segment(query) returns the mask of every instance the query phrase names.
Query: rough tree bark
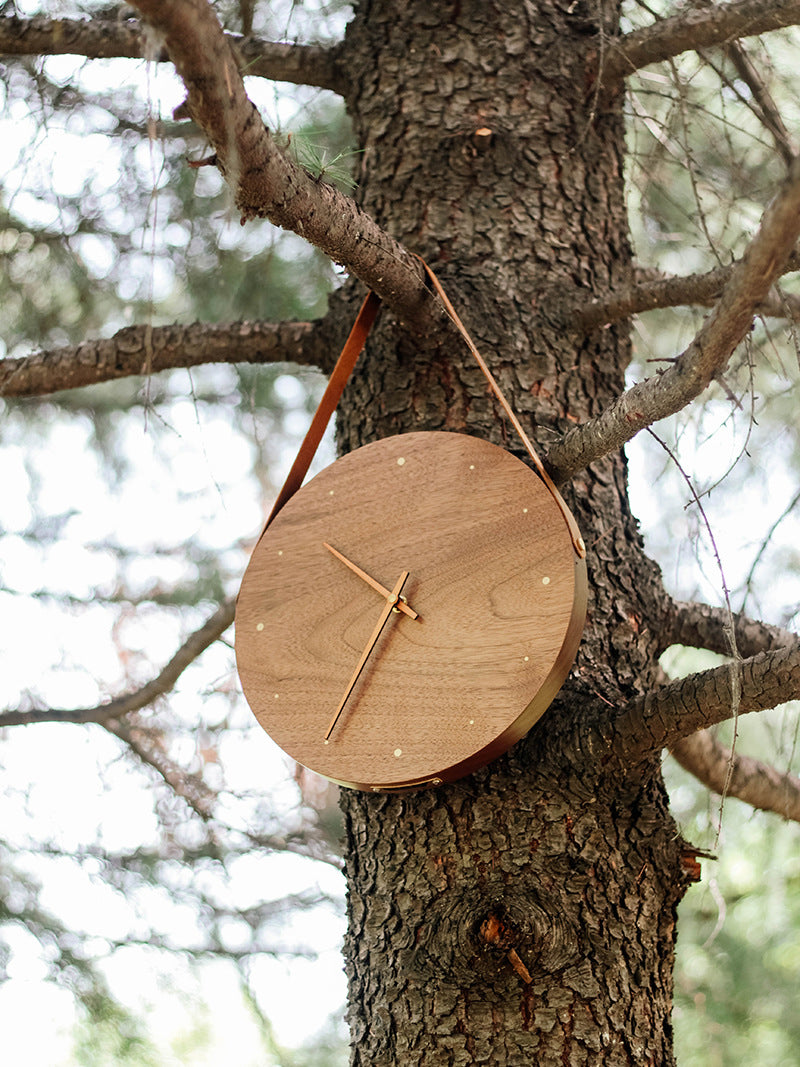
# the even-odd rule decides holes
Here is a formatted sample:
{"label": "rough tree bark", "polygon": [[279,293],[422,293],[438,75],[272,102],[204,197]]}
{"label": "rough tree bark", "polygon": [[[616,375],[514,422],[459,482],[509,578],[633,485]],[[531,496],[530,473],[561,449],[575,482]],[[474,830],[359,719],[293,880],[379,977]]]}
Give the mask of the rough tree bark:
{"label": "rough tree bark", "polygon": [[[722,367],[786,265],[800,229],[800,175],[796,161],[746,256],[735,266],[702,278],[641,280],[632,267],[624,202],[621,80],[629,70],[702,43],[705,48],[800,20],[798,0],[749,0],[697,8],[620,38],[618,1],[360,0],[343,44],[326,57],[320,81],[335,85],[347,101],[362,157],[356,203],[306,174],[276,148],[244,91],[234,53],[203,0],[134,0],[156,31],[153,55],[173,60],[187,87],[186,110],[205,131],[244,219],[262,215],[307,237],[381,295],[387,306],[341,405],[337,432],[343,451],[396,432],[442,429],[481,436],[524,456],[466,349],[448,328],[408,250],[420,253],[433,265],[511,402],[564,486],[588,547],[590,602],[585,634],[573,672],[546,716],[508,755],[456,785],[396,796],[345,792],[349,928],[346,945],[353,1066],[673,1064],[670,1018],[676,905],[696,873],[695,855],[671,820],[660,770],[661,746],[672,745],[712,784],[722,757],[707,746],[682,744],[687,735],[728,715],[738,698],[742,712],[770,706],[800,691],[800,652],[793,638],[745,619],[732,626],[712,613],[671,603],[643,549],[628,503],[623,443],[671,404],[687,405]],[[630,349],[625,316],[646,306],[719,300],[702,331],[669,373],[624,392]],[[167,331],[162,335],[125,334],[103,349],[45,354],[10,366],[9,391],[41,390],[36,374],[70,384],[74,361],[88,365],[80,382],[132,372],[122,353],[177,366],[195,339]],[[354,307],[354,285],[337,295],[321,332],[308,326],[258,331],[249,338],[253,358],[270,358],[275,349],[315,361],[323,341],[340,333]],[[728,649],[722,637],[735,629],[746,662],[662,687],[657,658],[675,640]],[[129,26],[79,46],[80,26],[55,33],[67,50],[139,54],[143,35]],[[146,691],[87,712],[19,712],[18,722],[67,717],[113,722],[151,697]],[[10,21],[5,30],[19,52],[44,47],[54,27]],[[258,44],[271,69],[304,73],[314,66],[310,52],[287,54]],[[194,642],[204,648],[228,623],[232,606],[224,604]],[[184,667],[183,649],[150,686],[162,694]],[[753,792],[760,770],[741,765],[742,789]],[[217,337],[220,359],[237,328]],[[770,781],[773,797],[788,782]]]}
{"label": "rough tree bark", "polygon": [[[644,557],[627,501],[625,461],[619,452],[578,475],[567,494],[589,547],[590,603],[586,632],[574,672],[544,719],[506,758],[455,786],[408,796],[343,795],[348,837],[349,930],[346,950],[354,1065],[458,1064],[671,1063],[670,1011],[675,910],[686,883],[676,829],[668,813],[657,757],[621,773],[557,742],[563,728],[598,700],[618,704],[652,685],[664,604],[657,573]],[[626,325],[581,336],[548,323],[548,306],[559,289],[606,293],[631,284],[631,266],[623,197],[623,129],[619,99],[597,105],[591,90],[598,32],[616,33],[614,5],[604,5],[601,28],[594,8],[557,4],[397,4],[376,0],[360,7],[346,39],[358,77],[349,104],[365,159],[360,189],[364,209],[408,247],[421,251],[439,274],[518,414],[532,427],[543,451],[573,423],[586,421],[621,392],[629,351]],[[419,429],[471,432],[518,451],[467,352],[454,343],[432,347],[386,320],[347,396],[339,423],[339,441],[346,450],[383,435]],[[514,970],[512,948],[531,977]]]}

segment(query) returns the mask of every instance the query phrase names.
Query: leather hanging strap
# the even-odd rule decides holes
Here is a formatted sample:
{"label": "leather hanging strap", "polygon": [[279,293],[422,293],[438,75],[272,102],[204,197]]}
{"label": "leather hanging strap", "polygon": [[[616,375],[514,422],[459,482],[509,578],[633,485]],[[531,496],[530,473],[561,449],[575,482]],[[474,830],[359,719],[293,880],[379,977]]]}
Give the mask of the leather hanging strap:
{"label": "leather hanging strap", "polygon": [[[328,382],[327,386],[286,480],[277,497],[264,528],[266,530],[277,514],[302,485],[329,421],[337,405],[377,315],[381,302],[379,297],[370,290],[361,306],[353,326]],[[526,433],[456,312],[434,272],[420,256],[417,256],[448,316],[461,334],[506,415],[519,436],[535,467],[538,474],[560,509],[567,525],[574,548],[579,558],[585,558],[586,548],[574,518],[548,474]]]}
{"label": "leather hanging strap", "polygon": [[459,317],[434,272],[422,258],[414,253],[424,268],[447,314],[462,336],[484,375],[491,389],[521,440],[533,463],[539,476],[554,499],[566,522],[574,548],[580,559],[586,556],[586,548],[575,519],[544,467],[534,447],[513,410]]}
{"label": "leather hanging strap", "polygon": [[265,530],[278,513],[301,486],[320,443],[332,415],[336,408],[380,308],[381,302],[379,297],[370,290],[364,299],[353,326],[334,368],[311,423],[283,486],[280,491],[265,525]]}

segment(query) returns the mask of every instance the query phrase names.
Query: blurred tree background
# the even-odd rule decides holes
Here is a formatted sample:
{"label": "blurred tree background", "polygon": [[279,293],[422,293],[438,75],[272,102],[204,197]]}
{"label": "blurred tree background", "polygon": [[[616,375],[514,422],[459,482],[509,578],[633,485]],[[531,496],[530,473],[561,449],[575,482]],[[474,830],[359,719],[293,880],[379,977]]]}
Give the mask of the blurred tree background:
{"label": "blurred tree background", "polygon": [[[215,1064],[234,1038],[240,1063],[344,1064],[345,1037],[336,1016],[344,988],[336,960],[343,919],[334,792],[295,770],[255,725],[239,691],[228,639],[211,644],[168,694],[132,716],[89,726],[49,723],[2,729],[0,749],[4,783],[0,844],[0,1007],[5,1033],[27,1038],[27,1064]],[[2,700],[6,709],[91,708],[146,684],[238,584],[248,555],[314,408],[322,379],[312,370],[266,363],[199,366],[26,399],[0,399],[0,591]],[[111,333],[130,323],[314,320],[340,279],[326,258],[264,222],[241,227],[216,169],[187,165],[204,154],[202,139],[171,118],[183,94],[170,66],[127,60],[2,56],[4,164],[0,204],[0,355],[7,359]],[[775,337],[765,317],[714,394],[629,445],[634,507],[673,595],[731,604],[796,629],[800,584],[798,533],[799,423],[792,405],[799,374],[798,347]],[[747,44],[763,81],[754,81],[741,46],[682,56],[629,79],[631,220],[638,261],[682,274],[724,268],[716,248],[741,250],[792,153],[798,115],[796,30]],[[800,976],[800,856],[797,827],[731,800],[723,804],[667,758],[674,812],[687,839],[715,855],[682,905],[674,1019],[682,1067],[800,1064],[796,990]],[[251,98],[308,170],[347,185],[359,175],[341,103],[332,93],[247,78]],[[228,28],[272,40],[335,42],[347,24],[348,4],[318,0],[228,0],[214,5]],[[703,314],[680,307],[635,317],[633,382],[689,343]],[[798,710],[789,706],[738,725],[749,752],[786,769],[797,768]],[[101,4],[6,2],[1,16],[96,14]],[[760,534],[745,544],[737,511],[744,480],[761,486]],[[672,649],[664,670],[681,675],[706,665],[697,652]],[[624,30],[650,22],[660,7],[632,0]],[[42,1005],[40,1034],[19,1013],[35,999]],[[775,297],[777,314],[793,313],[791,282]]]}

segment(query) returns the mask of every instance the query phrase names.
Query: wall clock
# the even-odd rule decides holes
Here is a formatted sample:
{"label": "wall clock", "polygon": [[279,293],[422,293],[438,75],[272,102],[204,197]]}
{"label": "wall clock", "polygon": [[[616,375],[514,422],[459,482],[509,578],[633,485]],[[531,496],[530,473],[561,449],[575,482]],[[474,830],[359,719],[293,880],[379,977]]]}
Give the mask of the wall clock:
{"label": "wall clock", "polygon": [[389,790],[452,781],[491,761],[522,737],[546,709],[568,674],[580,640],[586,609],[586,563],[575,551],[562,511],[540,479],[525,463],[495,445],[459,434],[422,432],[387,438],[350,453],[316,476],[287,502],[259,540],[243,581],[236,613],[236,658],[244,692],[258,721],[278,744],[298,762],[339,783],[364,789]]}
{"label": "wall clock", "polygon": [[539,473],[506,451],[483,440],[453,433],[419,432],[382,439],[344,456],[301,488],[307,469],[381,305],[374,293],[367,296],[245,573],[236,609],[236,659],[245,695],[263,729],[297,762],[342,785],[379,791],[431,786],[458,779],[500,755],[524,735],[549,706],[572,666],[584,625],[587,599],[586,550],[574,519],[432,270],[421,261],[441,304],[462,335]]}

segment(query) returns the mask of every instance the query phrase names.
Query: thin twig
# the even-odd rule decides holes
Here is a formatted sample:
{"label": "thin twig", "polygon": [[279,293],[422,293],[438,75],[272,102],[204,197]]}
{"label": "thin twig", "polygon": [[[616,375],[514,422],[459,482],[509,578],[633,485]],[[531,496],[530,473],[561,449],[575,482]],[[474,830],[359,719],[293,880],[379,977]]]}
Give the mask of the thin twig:
{"label": "thin twig", "polygon": [[766,534],[752,563],[744,583],[746,592],[742,604],[743,611],[751,589],[755,571],[760,563],[772,537],[779,526],[792,512],[800,503],[800,491],[798,491],[783,511],[773,523]]}
{"label": "thin twig", "polygon": [[741,657],[737,647],[735,623],[725,572],[710,522],[691,479],[675,454],[663,440],[648,427],[647,431],[668,455],[683,478],[694,500],[706,529],[720,576],[727,618],[726,624],[723,629],[728,645],[731,658],[730,669],[731,716],[733,723],[733,734],[728,759],[728,772],[721,791],[718,822],[715,841],[715,848],[721,832],[724,805],[734,768],[735,749],[738,736],[738,722],[741,693],[740,682],[740,671]]}
{"label": "thin twig", "polygon": [[233,622],[235,609],[234,598],[224,602],[204,624],[188,638],[158,675],[138,690],[92,708],[76,709],[33,708],[28,710],[12,709],[0,714],[0,728],[17,725],[27,725],[44,722],[103,723],[141,709],[172,689],[185,669],[199,657],[203,651],[216,641]]}
{"label": "thin twig", "polygon": [[752,323],[754,314],[785,266],[800,233],[800,159],[796,159],[778,193],[763,214],[761,224],[742,258],[735,266],[718,302],[689,347],[663,374],[636,384],[616,399],[599,415],[569,431],[548,453],[547,462],[557,482],[564,482],[593,461],[620,447],[646,426],[680,410],[697,397],[724,368],[734,350]]}
{"label": "thin twig", "polygon": [[788,167],[797,153],[791,136],[783,121],[782,117],[764,81],[749,56],[743,44],[737,40],[726,45],[723,50],[735,69],[740,79],[746,84],[750,91],[750,97],[740,93],[734,82],[728,79],[724,81],[753,112],[768,132],[772,135],[777,149]]}

